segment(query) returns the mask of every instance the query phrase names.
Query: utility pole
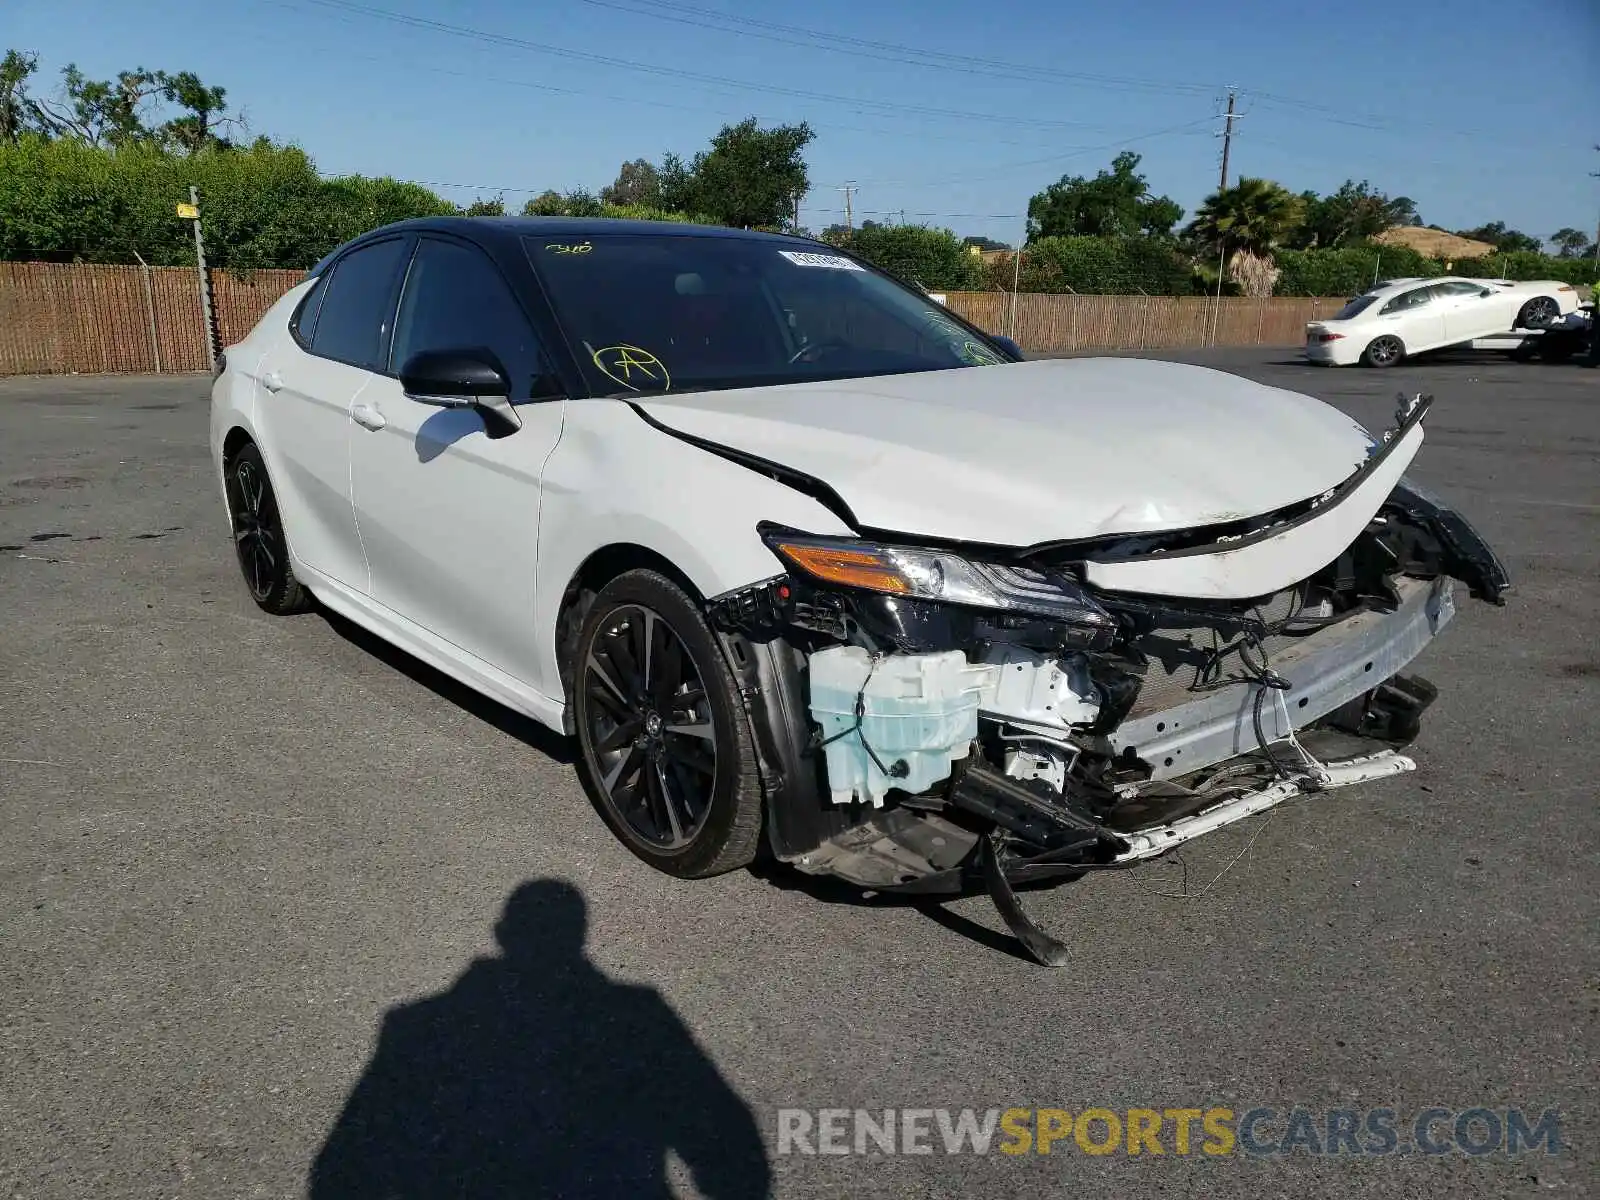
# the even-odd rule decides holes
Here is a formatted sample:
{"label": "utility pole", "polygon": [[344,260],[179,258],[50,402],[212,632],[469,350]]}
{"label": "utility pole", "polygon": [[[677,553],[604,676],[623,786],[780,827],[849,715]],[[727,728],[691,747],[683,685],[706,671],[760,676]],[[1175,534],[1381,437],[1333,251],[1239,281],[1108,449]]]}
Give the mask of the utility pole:
{"label": "utility pole", "polygon": [[847,239],[853,238],[853,211],[852,200],[853,192],[858,189],[854,181],[850,181],[838,188],[844,193],[846,211]]}
{"label": "utility pole", "polygon": [[798,189],[794,194],[793,201],[793,232],[798,233],[800,229],[800,214],[802,194]]}
{"label": "utility pole", "polygon": [[1237,118],[1235,113],[1236,91],[1230,87],[1228,91],[1224,130],[1222,134],[1223,143],[1219,189],[1225,190],[1227,186],[1234,123]]}
{"label": "utility pole", "polygon": [[[1600,224],[1597,224],[1596,236],[1594,254],[1594,260],[1597,268],[1600,268]],[[1600,178],[1600,171],[1590,172],[1591,177]],[[1594,315],[1595,320],[1600,321],[1600,310],[1597,310]],[[1595,151],[1600,151],[1600,144],[1594,146]]]}
{"label": "utility pole", "polygon": [[198,281],[205,331],[208,366],[214,369],[217,357],[221,350],[220,341],[220,332],[215,313],[211,281],[206,260],[203,240],[197,187],[191,185],[189,189],[189,203],[185,205],[180,203],[177,207],[178,217],[192,219],[197,265]]}

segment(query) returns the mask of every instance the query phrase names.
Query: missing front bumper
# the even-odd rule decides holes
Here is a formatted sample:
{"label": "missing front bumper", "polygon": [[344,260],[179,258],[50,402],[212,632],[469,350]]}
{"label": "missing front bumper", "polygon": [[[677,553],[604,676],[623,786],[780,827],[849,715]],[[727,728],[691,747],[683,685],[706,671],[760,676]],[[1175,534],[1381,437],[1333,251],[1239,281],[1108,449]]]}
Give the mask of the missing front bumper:
{"label": "missing front bumper", "polygon": [[[1403,581],[1402,602],[1393,613],[1360,613],[1334,630],[1272,656],[1272,669],[1291,683],[1281,701],[1265,706],[1262,715],[1265,739],[1275,742],[1338,709],[1404,670],[1455,615],[1452,582],[1442,577],[1432,581]],[[1254,724],[1256,687],[1246,681],[1225,689],[1197,695],[1194,699],[1124,720],[1108,737],[1116,755],[1136,759],[1147,765],[1152,780],[1173,779],[1258,749]]]}

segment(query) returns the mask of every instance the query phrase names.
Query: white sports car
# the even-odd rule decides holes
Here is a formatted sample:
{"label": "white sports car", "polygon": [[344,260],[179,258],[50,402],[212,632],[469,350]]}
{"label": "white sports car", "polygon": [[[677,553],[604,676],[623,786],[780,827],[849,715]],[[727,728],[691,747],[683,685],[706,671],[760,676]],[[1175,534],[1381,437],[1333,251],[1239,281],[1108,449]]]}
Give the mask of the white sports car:
{"label": "white sports car", "polygon": [[283,615],[319,602],[478,690],[576,739],[581,773],[599,814],[638,857],[679,877],[730,871],[763,855],[876,890],[989,889],[1006,920],[1040,961],[1061,962],[1064,949],[1025,918],[1010,885],[1137,863],[1289,798],[1414,769],[1401,752],[1435,691],[1403,670],[1454,614],[1452,577],[1495,604],[1510,584],[1500,563],[1467,522],[1406,480],[1429,401],[1405,403],[1381,437],[1318,401],[1208,369],[1144,360],[1021,361],[1019,352],[846,253],[798,238],[698,227],[611,221],[440,218],[386,226],[337,249],[226,353],[214,384],[210,438],[239,563],[257,605]]}
{"label": "white sports car", "polygon": [[1431,280],[1411,279],[1389,281],[1349,301],[1336,315],[1306,325],[1305,356],[1314,364],[1392,366],[1411,355],[1465,343],[1515,329],[1539,329],[1576,310],[1581,299],[1575,287],[1559,281],[1522,282],[1446,277]]}

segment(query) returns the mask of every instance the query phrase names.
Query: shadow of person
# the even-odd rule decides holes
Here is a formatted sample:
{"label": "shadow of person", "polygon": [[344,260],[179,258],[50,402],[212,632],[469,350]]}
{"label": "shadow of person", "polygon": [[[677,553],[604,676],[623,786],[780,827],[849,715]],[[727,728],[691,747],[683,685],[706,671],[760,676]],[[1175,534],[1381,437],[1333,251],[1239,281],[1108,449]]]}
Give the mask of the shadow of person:
{"label": "shadow of person", "polygon": [[765,1197],[772,1179],[756,1121],[666,1002],[653,989],[613,983],[584,956],[585,902],[576,888],[555,880],[537,880],[522,885],[510,897],[495,931],[502,956],[475,961],[447,992],[390,1011],[384,1019],[376,1051],[313,1165],[307,1187],[312,1200],[522,1197],[669,1197],[666,1154],[676,1153],[706,1197]]}

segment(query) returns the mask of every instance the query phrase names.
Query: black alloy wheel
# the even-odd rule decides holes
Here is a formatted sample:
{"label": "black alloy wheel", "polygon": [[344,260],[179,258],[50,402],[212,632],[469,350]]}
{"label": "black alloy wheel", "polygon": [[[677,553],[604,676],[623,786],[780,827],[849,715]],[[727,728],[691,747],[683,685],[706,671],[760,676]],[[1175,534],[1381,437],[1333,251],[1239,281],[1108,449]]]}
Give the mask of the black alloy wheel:
{"label": "black alloy wheel", "polygon": [[1404,356],[1404,347],[1399,338],[1392,335],[1381,335],[1368,344],[1362,356],[1362,361],[1370,367],[1385,368],[1397,364]]}
{"label": "black alloy wheel", "polygon": [[597,597],[580,634],[573,669],[573,705],[586,782],[603,818],[625,844],[648,863],[679,877],[700,877],[732,869],[753,860],[761,829],[761,793],[749,731],[725,662],[694,601],[669,579],[652,571],[631,571],[611,582]]}
{"label": "black alloy wheel", "polygon": [[257,606],[278,616],[309,608],[309,595],[295,577],[289,559],[279,509],[260,452],[254,444],[245,445],[228,461],[225,471],[226,492],[235,548],[241,570]]}

